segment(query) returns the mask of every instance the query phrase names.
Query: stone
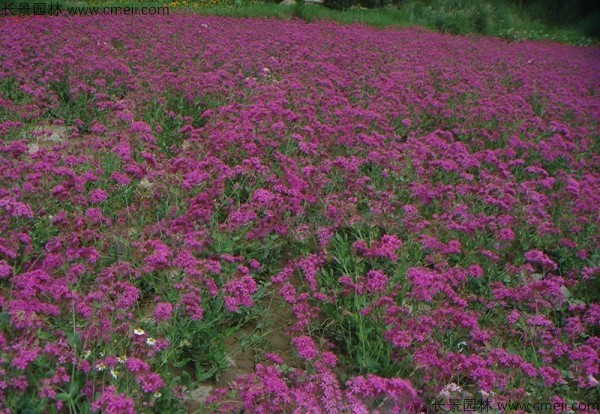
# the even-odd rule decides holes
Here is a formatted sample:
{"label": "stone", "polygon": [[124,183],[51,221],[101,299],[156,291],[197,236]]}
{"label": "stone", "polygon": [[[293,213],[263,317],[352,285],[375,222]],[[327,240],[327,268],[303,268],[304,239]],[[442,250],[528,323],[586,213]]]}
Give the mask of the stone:
{"label": "stone", "polygon": [[144,178],[141,179],[139,183],[139,186],[144,189],[152,189],[154,186],[154,184],[144,177]]}
{"label": "stone", "polygon": [[294,0],[284,0],[278,4],[283,5],[295,5],[296,3],[296,1]]}
{"label": "stone", "polygon": [[36,143],[31,143],[29,144],[28,145],[28,152],[29,154],[33,154],[37,153],[40,149],[39,145]]}
{"label": "stone", "polygon": [[67,127],[60,125],[41,125],[33,129],[33,131],[37,136],[37,134],[41,135],[40,140],[44,142],[56,143],[60,143],[64,141],[67,137],[68,133]]}
{"label": "stone", "polygon": [[183,402],[185,407],[187,408],[188,412],[196,412],[204,407],[206,399],[209,394],[215,387],[211,385],[202,385],[195,389],[190,391],[189,396]]}

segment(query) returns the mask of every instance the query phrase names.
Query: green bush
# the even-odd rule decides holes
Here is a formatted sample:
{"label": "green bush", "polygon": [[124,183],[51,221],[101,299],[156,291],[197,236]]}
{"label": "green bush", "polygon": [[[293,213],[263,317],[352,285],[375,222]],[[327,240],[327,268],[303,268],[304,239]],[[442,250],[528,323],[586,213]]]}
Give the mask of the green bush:
{"label": "green bush", "polygon": [[478,6],[474,9],[472,21],[473,29],[474,32],[482,34],[487,34],[491,33],[492,29],[492,23],[493,17],[489,9],[483,4],[478,4]]}
{"label": "green bush", "polygon": [[378,8],[383,7],[387,4],[387,0],[359,0],[359,4],[363,7],[370,8]]}
{"label": "green bush", "polygon": [[349,8],[357,2],[355,0],[324,0],[323,5],[328,8],[336,10],[345,10]]}
{"label": "green bush", "polygon": [[600,10],[596,10],[596,11],[592,13],[585,18],[580,22],[580,28],[584,35],[590,37],[596,38],[600,38]]}

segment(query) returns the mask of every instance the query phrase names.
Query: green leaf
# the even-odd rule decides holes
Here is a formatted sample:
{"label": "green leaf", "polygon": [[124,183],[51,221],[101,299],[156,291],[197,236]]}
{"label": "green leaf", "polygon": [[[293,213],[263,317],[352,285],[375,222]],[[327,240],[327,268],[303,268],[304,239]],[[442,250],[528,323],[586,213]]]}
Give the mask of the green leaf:
{"label": "green leaf", "polygon": [[38,337],[43,340],[47,340],[51,338],[52,338],[53,335],[49,332],[42,331],[41,329],[38,329]]}
{"label": "green leaf", "polygon": [[184,358],[180,360],[173,363],[173,366],[177,368],[181,368],[188,364],[191,360],[190,358]]}
{"label": "green leaf", "polygon": [[0,312],[0,322],[10,322],[10,316],[8,312]]}
{"label": "green leaf", "polygon": [[210,379],[213,375],[213,373],[211,371],[207,372],[203,371],[202,367],[198,365],[196,367],[196,377],[198,382],[204,381]]}
{"label": "green leaf", "polygon": [[192,389],[193,387],[193,385],[191,377],[189,373],[185,371],[184,370],[181,374],[181,381],[184,386],[188,389]]}
{"label": "green leaf", "polygon": [[82,342],[79,334],[75,332],[74,332],[67,334],[67,338],[70,345],[74,348],[78,348],[82,346]]}
{"label": "green leaf", "polygon": [[71,397],[70,395],[63,392],[64,393],[58,393],[54,398],[59,401],[68,401],[72,398]]}
{"label": "green leaf", "polygon": [[72,397],[76,397],[78,395],[80,390],[80,386],[79,382],[75,381],[70,383],[69,395]]}

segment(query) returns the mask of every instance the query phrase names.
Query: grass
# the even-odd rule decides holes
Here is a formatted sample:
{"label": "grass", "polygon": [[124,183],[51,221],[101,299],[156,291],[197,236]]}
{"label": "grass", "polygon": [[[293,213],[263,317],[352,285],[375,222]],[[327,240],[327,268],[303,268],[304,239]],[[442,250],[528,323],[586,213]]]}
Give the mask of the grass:
{"label": "grass", "polygon": [[[526,5],[508,1],[414,0],[404,1],[397,5],[389,5],[382,8],[366,8],[359,6],[353,6],[343,11],[329,9],[319,4],[280,5],[273,1],[262,2],[254,0],[177,0],[160,2],[152,1],[112,0],[104,1],[100,0],[74,1],[58,1],[63,11],[70,7],[122,7],[126,6],[147,7],[168,7],[171,14],[174,10],[205,15],[211,15],[241,18],[252,18],[261,17],[283,19],[299,18],[308,22],[320,20],[330,20],[345,24],[357,23],[380,28],[393,27],[420,26],[432,30],[456,34],[478,34],[505,38],[511,40],[549,40],[578,45],[588,45],[597,43],[600,24],[600,10],[578,19],[570,16],[566,22],[558,23],[553,19],[544,16],[549,14],[536,2]],[[23,14],[21,2],[19,8],[15,8],[15,14]]]}
{"label": "grass", "polygon": [[167,2],[97,1],[93,0],[88,2],[66,2],[67,6],[82,6],[87,5],[118,6],[131,5],[142,6],[169,7],[169,12],[175,10],[196,13],[202,15],[211,15],[244,18],[262,17],[284,19],[300,18],[308,22],[319,20],[330,20],[345,24],[357,23],[380,28],[392,27],[420,26],[428,29],[456,34],[480,34],[506,38],[512,40],[550,40],[572,44],[587,45],[596,43],[600,17],[599,11],[592,13],[578,21],[572,18],[566,23],[558,24],[544,17],[539,5],[522,5],[507,1],[494,2],[483,0],[473,2],[457,0],[444,1],[440,0],[420,0],[404,1],[399,6],[391,5],[381,8],[369,9],[355,5],[344,11],[333,10],[317,4],[280,5],[274,2],[260,2],[245,0],[177,0]]}

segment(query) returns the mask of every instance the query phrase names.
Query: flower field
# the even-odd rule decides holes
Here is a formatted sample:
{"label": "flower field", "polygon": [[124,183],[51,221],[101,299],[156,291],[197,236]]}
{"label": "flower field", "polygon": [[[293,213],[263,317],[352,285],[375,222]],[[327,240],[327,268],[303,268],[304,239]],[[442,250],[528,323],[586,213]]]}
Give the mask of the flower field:
{"label": "flower field", "polygon": [[479,412],[509,412],[505,404],[517,402],[559,404],[559,412],[600,412],[600,261],[598,232],[600,199],[600,49],[439,34],[419,29],[377,29],[337,23],[223,18],[176,14],[169,16],[122,16],[5,18],[0,21],[0,413],[79,413],[190,412],[190,392],[208,384],[211,393],[195,405],[198,413],[432,413],[473,402]]}

